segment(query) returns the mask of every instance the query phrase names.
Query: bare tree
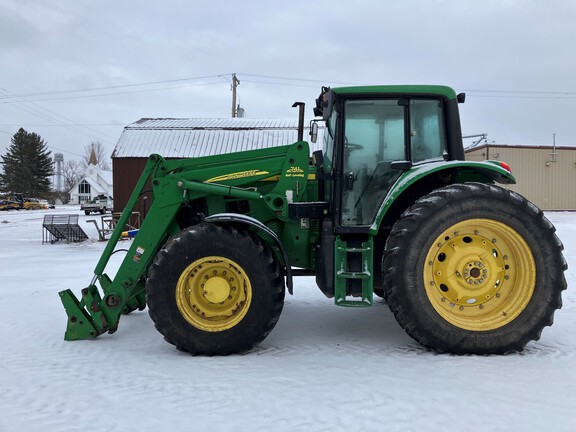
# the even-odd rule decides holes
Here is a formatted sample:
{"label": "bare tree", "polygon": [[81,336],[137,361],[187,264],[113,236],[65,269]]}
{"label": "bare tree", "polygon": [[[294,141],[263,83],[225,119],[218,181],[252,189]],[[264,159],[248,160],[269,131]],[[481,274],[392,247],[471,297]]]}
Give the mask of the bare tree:
{"label": "bare tree", "polygon": [[110,167],[109,159],[106,155],[106,150],[103,144],[99,141],[94,141],[84,147],[84,155],[82,160],[81,165],[85,172],[88,165],[92,163],[97,166],[102,170],[109,171]]}
{"label": "bare tree", "polygon": [[78,183],[83,176],[84,173],[83,164],[82,162],[72,160],[68,160],[63,166],[62,170],[62,174],[64,182],[64,190],[69,191]]}

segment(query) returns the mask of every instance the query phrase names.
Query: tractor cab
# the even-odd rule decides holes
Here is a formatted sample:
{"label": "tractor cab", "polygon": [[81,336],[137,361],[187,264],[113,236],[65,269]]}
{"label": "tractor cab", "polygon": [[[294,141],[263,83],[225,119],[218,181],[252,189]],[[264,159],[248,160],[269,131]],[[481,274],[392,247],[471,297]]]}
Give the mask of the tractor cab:
{"label": "tractor cab", "polygon": [[337,232],[366,232],[375,221],[379,209],[390,189],[405,171],[420,164],[464,159],[457,107],[458,100],[463,100],[462,96],[457,96],[451,88],[437,86],[373,86],[369,87],[340,88],[332,89],[324,87],[316,105],[315,114],[322,116],[326,123],[322,155],[324,173],[329,180],[325,188],[325,200],[331,202]]}

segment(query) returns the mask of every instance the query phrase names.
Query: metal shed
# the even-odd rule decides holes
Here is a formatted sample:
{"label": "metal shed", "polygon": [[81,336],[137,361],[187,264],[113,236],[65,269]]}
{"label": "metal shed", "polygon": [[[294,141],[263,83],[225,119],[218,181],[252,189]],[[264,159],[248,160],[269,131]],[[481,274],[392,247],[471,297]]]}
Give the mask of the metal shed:
{"label": "metal shed", "polygon": [[530,146],[520,146],[487,144],[466,149],[466,160],[498,160],[506,162],[511,166],[513,175],[517,178],[517,184],[508,187],[521,194],[544,210],[576,210],[576,147]]}
{"label": "metal shed", "polygon": [[[258,119],[242,118],[208,119],[143,118],[125,127],[113,152],[112,156],[115,212],[123,210],[138,180],[150,154],[156,153],[166,158],[181,158],[205,156],[286,145],[298,141],[298,119]],[[318,149],[322,140],[323,127],[320,127],[317,145],[311,144],[311,151]],[[304,140],[309,138],[309,122],[305,121]],[[144,213],[148,204],[144,199],[137,207]]]}

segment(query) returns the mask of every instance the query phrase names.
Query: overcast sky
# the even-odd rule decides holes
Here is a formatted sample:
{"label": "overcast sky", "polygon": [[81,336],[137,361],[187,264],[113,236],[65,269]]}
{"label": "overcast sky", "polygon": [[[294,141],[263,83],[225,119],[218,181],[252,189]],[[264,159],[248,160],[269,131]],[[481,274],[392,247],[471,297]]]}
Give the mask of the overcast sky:
{"label": "overcast sky", "polygon": [[166,1],[0,0],[0,155],[4,155],[14,133],[21,127],[41,135],[53,152],[63,152],[65,160],[80,159],[86,144],[100,140],[111,154],[124,126],[144,117],[230,117],[231,105],[231,73],[237,73],[239,102],[250,118],[296,118],[297,112],[291,106],[294,101],[306,101],[308,118],[321,85],[380,84],[445,84],[468,94],[461,111],[464,135],[487,133],[489,141],[506,144],[551,145],[555,133],[558,146],[576,146],[576,0],[461,0],[249,1]]}

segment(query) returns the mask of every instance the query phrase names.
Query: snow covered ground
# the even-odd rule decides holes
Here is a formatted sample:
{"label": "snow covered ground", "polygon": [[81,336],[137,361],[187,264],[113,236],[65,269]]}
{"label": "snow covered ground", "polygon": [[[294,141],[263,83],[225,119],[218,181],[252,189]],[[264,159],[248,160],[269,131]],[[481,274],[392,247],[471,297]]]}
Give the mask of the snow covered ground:
{"label": "snow covered ground", "polygon": [[[251,353],[226,357],[193,357],[176,350],[157,333],[146,311],[122,317],[118,332],[88,341],[64,342],[65,316],[57,292],[70,287],[77,295],[89,282],[105,243],[96,241],[96,230],[84,221],[98,217],[80,215],[80,223],[93,240],[78,244],[41,244],[42,217],[48,212],[80,213],[76,207],[61,207],[48,211],[18,211],[0,212],[0,432],[66,431],[360,431],[576,431],[576,213],[547,213],[565,246],[568,285],[562,309],[555,316],[555,325],[544,330],[541,341],[530,343],[524,353],[505,356],[464,356],[438,355],[422,348],[403,332],[384,303],[363,310],[339,308],[321,294],[311,278],[296,279],[294,296],[288,296],[280,321],[268,338]],[[118,253],[106,272],[113,274],[122,257]]]}

